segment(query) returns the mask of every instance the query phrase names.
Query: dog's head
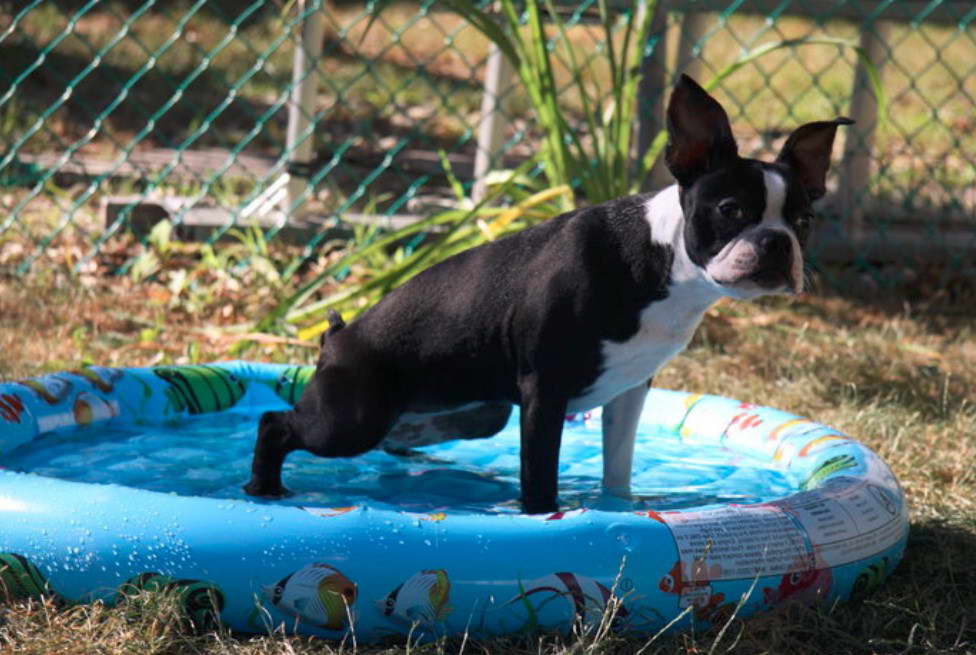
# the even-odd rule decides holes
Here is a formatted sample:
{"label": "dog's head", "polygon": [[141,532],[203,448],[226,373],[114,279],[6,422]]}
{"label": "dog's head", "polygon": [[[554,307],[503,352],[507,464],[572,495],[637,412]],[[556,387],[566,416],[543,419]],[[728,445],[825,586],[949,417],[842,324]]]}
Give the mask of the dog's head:
{"label": "dog's head", "polygon": [[805,124],[792,133],[773,164],[739,156],[726,112],[718,102],[688,76],[682,75],[672,94],[667,111],[668,142],[665,157],[668,167],[678,182],[681,205],[685,217],[684,240],[688,256],[727,295],[744,299],[767,293],[800,293],[804,279],[803,248],[808,235],[812,216],[811,203],[825,194],[825,180],[837,126],[854,122],[846,118]]}

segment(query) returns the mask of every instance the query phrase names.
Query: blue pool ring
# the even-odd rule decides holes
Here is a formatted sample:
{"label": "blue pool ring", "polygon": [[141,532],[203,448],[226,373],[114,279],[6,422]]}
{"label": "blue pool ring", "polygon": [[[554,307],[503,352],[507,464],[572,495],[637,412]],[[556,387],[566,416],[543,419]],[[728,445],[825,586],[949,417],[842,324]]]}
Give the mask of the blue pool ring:
{"label": "blue pool ring", "polygon": [[[721,623],[734,613],[742,617],[792,601],[811,603],[862,596],[882,582],[902,558],[909,526],[904,495],[887,465],[866,446],[826,426],[781,411],[717,397],[652,389],[641,420],[637,466],[645,433],[665,431],[659,446],[696,454],[678,467],[693,472],[705,462],[726,474],[733,491],[688,508],[651,499],[619,507],[602,498],[551,515],[527,516],[501,501],[498,511],[463,511],[450,507],[410,511],[377,500],[334,508],[185,495],[109,484],[81,483],[14,469],[22,451],[53,441],[84,472],[90,439],[116,429],[147,430],[234,415],[255,421],[262,411],[282,408],[297,399],[313,368],[228,361],[209,365],[116,369],[96,367],[0,384],[0,466],[0,550],[0,591],[17,599],[47,593],[64,605],[101,599],[113,604],[142,589],[173,590],[189,616],[203,628],[222,623],[236,630],[258,632],[278,628],[335,639],[353,632],[361,644],[412,633],[414,638],[465,633],[481,636],[567,628],[576,620],[595,627],[610,605],[615,630],[644,635],[670,625],[676,628]],[[564,438],[564,455],[573,452],[574,431],[599,435],[599,413],[572,417]],[[776,478],[784,488],[755,492],[764,500],[735,502],[735,485],[762,485]],[[482,455],[505,442],[488,441],[452,442]],[[564,456],[561,490],[576,469]],[[121,456],[119,466],[136,466]],[[434,472],[451,466],[433,463]]]}

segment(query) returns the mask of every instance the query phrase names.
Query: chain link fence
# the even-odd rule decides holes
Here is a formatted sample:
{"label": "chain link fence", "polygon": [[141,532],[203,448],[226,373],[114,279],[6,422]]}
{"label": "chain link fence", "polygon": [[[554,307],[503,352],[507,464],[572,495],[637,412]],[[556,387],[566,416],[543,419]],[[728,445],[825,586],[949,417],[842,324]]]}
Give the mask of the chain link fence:
{"label": "chain link fence", "polygon": [[[175,224],[180,235],[218,243],[235,226],[258,224],[269,242],[298,242],[291,273],[331,238],[362,222],[396,226],[457,202],[445,166],[475,197],[487,170],[514,166],[536,153],[540,138],[525,94],[485,37],[436,1],[396,2],[376,14],[373,5],[347,0],[180,0],[24,0],[0,4],[0,273],[19,275],[42,266],[51,253],[69,249],[80,268],[98,260],[123,268],[133,250],[120,247],[165,217]],[[957,272],[971,266],[976,237],[976,6],[970,0],[660,0],[652,39],[647,44],[641,126],[646,143],[659,127],[662,103],[673,77],[684,70],[703,82],[741,55],[771,42],[796,40],[797,46],[774,51],[727,77],[714,93],[729,111],[743,155],[772,157],[790,129],[806,121],[851,114],[859,124],[841,137],[814,255],[821,263],[846,262],[865,267],[891,262],[903,268],[938,259]],[[568,28],[551,39],[567,39],[598,73],[609,46],[592,24],[597,2],[558,5]],[[879,70],[885,93],[880,107],[853,48],[800,42],[820,35],[843,39],[861,48]],[[583,109],[570,81],[572,64],[565,62],[559,101],[572,114]],[[651,187],[669,183],[666,171],[657,166],[648,182]],[[627,2],[613,2],[621,22],[632,18]]]}

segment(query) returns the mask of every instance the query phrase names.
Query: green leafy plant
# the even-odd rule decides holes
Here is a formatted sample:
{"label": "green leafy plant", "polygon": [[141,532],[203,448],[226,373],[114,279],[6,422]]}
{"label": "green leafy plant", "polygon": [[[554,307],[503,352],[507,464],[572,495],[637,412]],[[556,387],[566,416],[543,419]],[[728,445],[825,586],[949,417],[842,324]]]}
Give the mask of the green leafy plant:
{"label": "green leafy plant", "polygon": [[[299,326],[298,337],[305,339],[312,338],[328,326],[323,318],[330,309],[337,310],[346,320],[356,317],[388,292],[401,285],[422,270],[452,255],[489,240],[499,238],[560,213],[564,204],[572,198],[572,189],[567,185],[539,189],[540,183],[525,176],[531,164],[527,163],[504,176],[504,181],[493,188],[482,201],[468,209],[453,209],[440,212],[427,219],[391,232],[358,249],[353,249],[297,290],[257,326],[259,330],[269,329],[280,320],[291,326]],[[313,299],[318,290],[339,272],[359,263],[370,261],[380,268],[372,268],[364,279],[346,284],[338,291],[324,298]],[[427,233],[434,233],[435,237],[419,244],[408,254],[396,245]],[[503,196],[511,200],[511,206],[493,207],[491,203]],[[377,254],[395,250],[394,256],[378,257]]]}
{"label": "green leafy plant", "polygon": [[[443,4],[461,16],[488,39],[510,60],[530,101],[533,117],[543,134],[540,153],[542,171],[551,186],[570,184],[590,203],[594,204],[639,191],[666,143],[666,132],[662,129],[636,163],[636,120],[639,107],[640,62],[652,46],[652,22],[658,0],[636,0],[628,7],[611,9],[607,0],[595,2],[605,57],[580,57],[568,31],[569,25],[552,0],[498,0],[498,16],[472,0],[441,0]],[[702,85],[710,91],[735,72],[773,51],[808,46],[850,48],[865,67],[879,103],[879,115],[884,116],[885,97],[877,69],[856,42],[830,37],[811,37],[770,42],[743,53]],[[561,62],[567,65],[572,87],[582,104],[582,120],[573,120],[559,96],[566,91],[559,86],[555,72]],[[373,21],[393,0],[380,0],[372,4]],[[558,37],[551,39],[545,27],[548,22]],[[604,62],[609,73],[596,70],[597,62]],[[607,90],[599,82],[607,78]]]}

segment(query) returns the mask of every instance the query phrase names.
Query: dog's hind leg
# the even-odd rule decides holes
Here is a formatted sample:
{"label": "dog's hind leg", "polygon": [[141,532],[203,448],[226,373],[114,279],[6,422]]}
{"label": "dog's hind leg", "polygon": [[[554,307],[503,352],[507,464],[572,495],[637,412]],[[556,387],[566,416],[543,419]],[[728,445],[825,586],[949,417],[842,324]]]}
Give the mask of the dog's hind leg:
{"label": "dog's hind leg", "polygon": [[284,458],[294,450],[306,450],[321,457],[351,457],[362,454],[376,447],[387,434],[399,413],[385,401],[388,396],[384,389],[382,372],[331,365],[319,370],[292,411],[284,412],[267,412],[262,416],[252,464],[252,479],[243,489],[250,495],[280,497],[289,493],[281,484],[281,471]]}
{"label": "dog's hind leg", "polygon": [[242,489],[249,495],[272,498],[278,498],[292,495],[281,483],[281,471],[283,462],[287,454],[296,449],[292,430],[287,417],[292,412],[270,411],[263,414],[260,421],[256,446],[252,463],[252,478]]}

